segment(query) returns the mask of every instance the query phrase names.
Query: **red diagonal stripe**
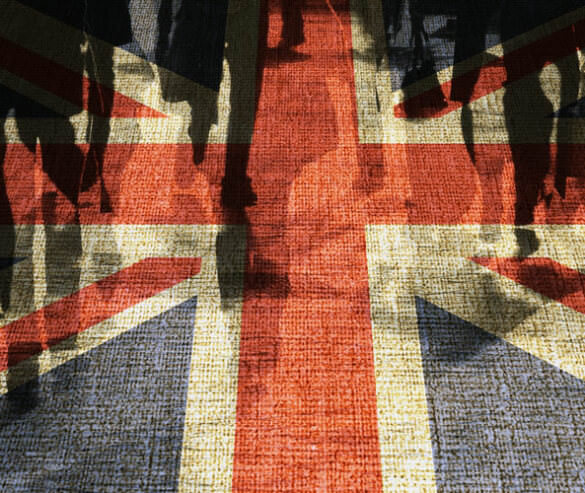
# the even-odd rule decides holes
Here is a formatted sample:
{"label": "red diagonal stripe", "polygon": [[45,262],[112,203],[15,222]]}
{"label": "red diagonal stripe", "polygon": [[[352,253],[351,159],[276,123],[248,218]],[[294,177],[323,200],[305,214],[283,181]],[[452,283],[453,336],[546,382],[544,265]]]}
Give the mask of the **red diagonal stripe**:
{"label": "red diagonal stripe", "polygon": [[[456,78],[457,83],[464,87],[472,84],[476,80],[469,102],[475,101],[500,89],[505,85],[516,81],[539,70],[543,66],[554,62],[573,53],[577,50],[575,43],[575,32],[579,38],[585,26],[585,21],[581,21],[573,27],[569,26],[537,41],[509,53],[483,66],[470,71]],[[441,101],[437,101],[438,89],[433,88],[394,106],[394,113],[397,118],[437,118],[457,110],[463,106],[462,102],[449,100],[444,108],[440,106]],[[451,91],[453,81],[451,80],[441,85],[442,93],[448,97]],[[513,68],[513,73],[507,73],[504,63],[504,57],[508,66]],[[579,39],[577,44],[581,45],[583,40]]]}
{"label": "red diagonal stripe", "polygon": [[570,268],[549,258],[536,257],[538,258],[472,258],[471,260],[536,292],[561,303],[577,311],[585,314],[585,275],[578,271]]}
{"label": "red diagonal stripe", "polygon": [[45,348],[52,346],[97,324],[199,273],[201,265],[201,258],[147,258],[48,306],[0,329],[4,335],[0,366],[1,371],[39,353]]}
{"label": "red diagonal stripe", "polygon": [[[0,58],[0,67],[71,103],[84,109],[97,116],[109,118],[133,118],[139,116],[143,118],[165,118],[165,115],[126,96],[61,65],[39,55],[0,36],[0,50],[3,54]],[[105,108],[96,101],[100,100],[113,101],[112,108]],[[89,99],[90,90],[99,92],[103,97]],[[82,84],[82,91],[78,91],[80,80]]]}

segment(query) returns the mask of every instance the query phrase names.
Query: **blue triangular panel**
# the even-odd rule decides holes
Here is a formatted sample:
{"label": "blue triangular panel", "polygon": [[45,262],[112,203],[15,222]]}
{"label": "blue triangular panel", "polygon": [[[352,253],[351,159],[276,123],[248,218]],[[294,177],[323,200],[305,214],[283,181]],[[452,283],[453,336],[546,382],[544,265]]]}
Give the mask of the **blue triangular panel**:
{"label": "blue triangular panel", "polygon": [[49,491],[104,492],[176,492],[178,480],[196,301],[193,299],[63,365],[40,377],[32,384],[19,387],[0,399],[0,490],[14,492]]}
{"label": "blue triangular panel", "polygon": [[583,491],[585,487],[585,382],[580,380],[422,299],[416,300],[437,483],[438,491]]}

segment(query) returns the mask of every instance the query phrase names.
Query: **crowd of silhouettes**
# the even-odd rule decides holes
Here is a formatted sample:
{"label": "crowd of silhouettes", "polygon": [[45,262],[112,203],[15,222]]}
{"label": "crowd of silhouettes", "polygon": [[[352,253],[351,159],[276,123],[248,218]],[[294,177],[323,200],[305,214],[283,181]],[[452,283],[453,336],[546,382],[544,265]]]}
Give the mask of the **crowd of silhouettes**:
{"label": "crowd of silhouettes", "polygon": [[[20,141],[26,146],[33,162],[40,162],[48,181],[44,183],[39,205],[31,204],[31,223],[42,222],[45,236],[45,268],[46,306],[80,289],[82,242],[80,223],[80,210],[88,205],[79,202],[83,192],[99,186],[99,211],[110,214],[115,206],[104,178],[106,149],[110,138],[115,85],[114,48],[123,46],[192,81],[193,85],[186,91],[170,77],[159,77],[163,98],[170,102],[187,102],[191,109],[189,132],[192,142],[194,166],[203,162],[211,126],[218,121],[218,95],[227,65],[230,77],[229,98],[230,104],[224,175],[221,186],[221,203],[228,210],[242,211],[258,201],[247,172],[252,138],[254,114],[250,119],[249,106],[242,96],[247,90],[243,74],[248,72],[250,59],[241,56],[242,47],[226,38],[226,26],[229,15],[236,19],[247,3],[224,0],[150,0],[144,10],[129,0],[21,0],[22,4],[43,14],[21,19],[22,26],[14,26],[23,42],[51,29],[55,20],[71,27],[71,35],[57,39],[44,49],[53,50],[57,58],[66,59],[68,76],[61,91],[69,102],[58,111],[5,86],[0,84],[0,119],[13,121]],[[4,125],[0,131],[0,216],[3,226],[3,235],[0,247],[0,315],[5,318],[12,310],[24,313],[34,310],[34,276],[32,262],[20,267],[21,275],[28,267],[29,293],[14,306],[13,271],[11,263],[16,254],[33,258],[33,232],[17,231],[11,198],[19,191],[9,190],[7,167],[7,143],[15,139],[14,132],[8,135]],[[277,49],[283,61],[294,60],[295,49],[304,42],[303,16],[304,0],[282,0],[280,4],[282,23],[281,39]],[[255,102],[252,106],[255,113],[266,60],[268,27],[268,3],[262,3],[259,12]],[[19,386],[19,376],[8,373],[8,388],[17,387],[9,394],[16,407],[25,410],[35,404],[34,382]],[[149,14],[153,17],[146,21],[155,38],[154,46],[140,47],[132,27],[146,20],[136,21],[137,7],[141,16]],[[20,360],[21,356],[35,351],[28,342],[17,341],[8,348],[8,363]],[[88,108],[84,137],[88,144],[82,146],[71,119]],[[35,173],[28,168],[19,175],[19,184],[28,179],[34,189]],[[68,310],[76,314],[80,308],[71,305]],[[25,65],[32,62],[23,59],[16,62]],[[69,338],[74,343],[74,334],[64,334]],[[45,341],[50,346],[61,341]],[[18,56],[5,52],[4,57]],[[45,316],[52,316],[49,308]]]}
{"label": "crowd of silhouettes", "polygon": [[[44,232],[45,305],[78,290],[81,276],[80,259],[83,251],[80,224],[80,194],[98,182],[100,187],[100,211],[111,212],[111,206],[103,178],[104,155],[110,132],[110,117],[113,106],[113,91],[103,89],[113,85],[113,46],[128,43],[132,38],[128,3],[115,0],[61,1],[23,0],[24,4],[74,28],[66,39],[54,40],[54,53],[67,60],[69,76],[62,80],[62,90],[70,103],[55,110],[5,86],[0,84],[0,119],[13,118],[18,136],[33,157],[31,161],[39,161],[51,185],[43,184],[39,207],[40,218],[35,211],[35,204],[30,204],[30,216],[24,219],[30,222],[42,221]],[[12,364],[27,354],[35,354],[43,337],[41,326],[35,341],[12,340],[8,335],[8,400],[19,413],[36,404],[36,383],[34,379],[21,386],[20,376],[12,371]],[[3,126],[0,132],[0,211],[3,227],[0,256],[4,259],[14,258],[17,239],[6,176],[7,143],[10,139]],[[28,291],[19,297],[16,312],[26,313],[33,310],[35,284],[31,260],[33,256],[33,231],[29,228],[19,232],[19,255],[27,256],[20,271],[28,269],[27,279],[19,278],[19,289]],[[12,307],[13,289],[13,270],[4,267],[0,272],[0,299],[2,316],[6,315]],[[90,144],[85,151],[79,144],[71,118],[82,111],[83,99],[87,96],[87,107],[96,110],[88,113],[86,136]],[[27,25],[15,26],[22,41],[47,31],[46,17],[34,16],[23,20]],[[20,169],[18,180],[22,193],[34,188],[35,174],[32,169]],[[54,340],[45,341],[50,347],[70,337],[68,345],[74,344],[74,332],[75,322]],[[107,39],[112,43],[109,52],[96,58],[94,37]],[[31,60],[19,59],[18,53],[4,52],[4,58],[15,57],[10,63],[26,65]],[[70,302],[67,307],[71,322],[79,315],[79,308]],[[47,308],[44,316],[58,319],[63,315]],[[89,86],[84,96],[84,74],[88,75]],[[29,365],[28,372],[34,372],[34,365]],[[31,184],[27,187],[21,186],[26,180]],[[49,73],[45,77],[59,77]]]}
{"label": "crowd of silhouettes", "polygon": [[[533,224],[535,210],[541,199],[549,206],[555,193],[565,199],[568,178],[574,177],[582,180],[584,173],[583,159],[572,145],[563,145],[571,140],[576,120],[571,118],[554,118],[554,107],[543,86],[541,75],[543,68],[552,63],[558,69],[557,104],[563,108],[577,101],[582,77],[577,52],[583,42],[582,26],[578,22],[563,31],[563,36],[547,47],[542,43],[528,43],[520,56],[515,51],[518,47],[508,43],[511,39],[544,25],[585,5],[584,0],[534,1],[516,0],[436,2],[432,5],[426,0],[384,0],[385,19],[391,64],[404,73],[403,88],[407,97],[412,83],[425,77],[436,77],[435,73],[444,67],[437,60],[446,58],[453,68],[451,92],[429,102],[434,108],[421,108],[405,105],[406,109],[412,108],[411,116],[430,115],[446,106],[443,97],[461,103],[461,129],[470,158],[477,168],[488,203],[484,203],[485,210],[501,209],[501,175],[504,163],[496,171],[489,152],[482,151],[475,141],[476,123],[471,105],[480,75],[480,70],[472,70],[463,62],[489,49],[488,35],[495,37],[504,47],[503,58],[492,63],[503,63],[506,75],[504,83],[503,108],[507,138],[514,169],[515,199],[514,223],[518,226],[516,233],[521,253],[527,256],[537,248],[538,242],[533,231],[520,226]],[[393,46],[397,34],[404,24],[403,19],[409,19],[411,54],[405,60],[398,57],[399,48]],[[567,56],[558,58],[559,43],[563,43]],[[579,205],[574,203],[566,204],[567,215]],[[429,29],[442,25],[433,40]],[[553,187],[549,186],[547,177],[554,173]],[[551,144],[556,141],[560,144],[555,152]],[[486,190],[496,187],[491,193]]]}

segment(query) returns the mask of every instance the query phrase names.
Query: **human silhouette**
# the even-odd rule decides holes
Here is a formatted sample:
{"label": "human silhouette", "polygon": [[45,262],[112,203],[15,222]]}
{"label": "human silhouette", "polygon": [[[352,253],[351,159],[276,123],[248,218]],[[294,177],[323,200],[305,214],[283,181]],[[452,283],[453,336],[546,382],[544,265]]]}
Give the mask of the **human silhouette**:
{"label": "human silhouette", "polygon": [[304,0],[280,0],[282,22],[281,37],[279,44],[280,47],[287,49],[291,49],[302,44],[305,40],[304,31],[304,24],[302,12],[304,5]]}
{"label": "human silhouette", "polygon": [[[453,78],[450,99],[464,103],[461,112],[462,132],[469,155],[478,172],[484,197],[482,222],[498,222],[502,211],[502,174],[505,157],[474,143],[475,120],[470,104],[480,71],[471,71],[464,65],[458,63],[482,52],[486,47],[486,36],[490,24],[498,24],[505,52],[503,58],[506,74],[503,102],[507,135],[514,169],[515,197],[514,223],[519,226],[533,224],[535,209],[540,200],[551,203],[553,192],[546,179],[551,173],[555,172],[555,186],[560,195],[564,197],[566,177],[571,175],[575,160],[581,161],[574,153],[574,147],[559,144],[556,156],[551,149],[552,141],[565,142],[570,140],[572,122],[568,119],[559,119],[555,128],[553,105],[543,88],[540,78],[542,69],[549,63],[555,64],[559,75],[559,92],[557,96],[562,108],[578,98],[580,75],[576,50],[578,43],[574,25],[572,34],[566,32],[560,43],[565,43],[572,54],[560,62],[541,45],[527,44],[522,61],[506,41],[578,8],[580,2],[569,0],[554,3],[542,1],[526,2],[519,0],[502,0],[494,2],[460,1],[458,6]],[[538,247],[538,241],[530,229],[518,227],[516,233],[520,253],[528,255]],[[486,59],[484,66],[499,61]]]}
{"label": "human silhouette", "polygon": [[[124,43],[131,34],[127,3],[114,0],[80,2],[73,0],[54,2],[39,0],[24,0],[25,4],[48,16],[36,15],[15,20],[22,24],[17,31],[23,40],[54,28],[54,19],[74,27],[67,37],[56,37],[49,48],[67,59],[69,72],[75,75],[63,81],[69,100],[77,104],[62,107],[59,111],[45,106],[13,90],[0,85],[0,118],[14,117],[18,136],[33,157],[38,155],[43,170],[49,178],[50,184],[43,184],[39,215],[28,220],[42,220],[45,240],[44,255],[45,285],[44,316],[34,341],[24,340],[17,334],[6,333],[9,371],[7,377],[9,400],[18,412],[25,411],[36,404],[35,372],[39,370],[29,361],[26,378],[30,382],[21,386],[23,375],[11,367],[24,356],[40,352],[42,342],[53,350],[55,345],[67,340],[70,349],[78,326],[74,321],[79,315],[79,308],[68,295],[78,290],[81,273],[80,260],[82,252],[80,221],[80,189],[88,188],[100,178],[103,193],[102,200],[109,206],[102,177],[104,153],[110,130],[109,121],[113,103],[111,91],[103,91],[103,85],[113,84],[112,49],[96,59],[92,36],[109,39],[115,43]],[[20,270],[27,273],[28,279],[19,279],[19,290],[29,293],[18,297],[19,306],[12,306],[11,271],[6,269],[0,271],[0,293],[3,313],[12,310],[15,316],[33,311],[34,290],[38,288],[33,281],[33,229],[29,228],[18,233],[20,246],[26,253],[28,265]],[[0,155],[0,209],[7,231],[2,243],[2,257],[13,257],[16,234],[13,215],[6,183],[6,146],[2,145]],[[80,112],[83,102],[83,72],[90,75],[88,95],[89,124],[85,134],[91,144],[87,153],[76,143],[76,132],[69,118]],[[28,179],[32,182],[34,174],[32,169],[22,171],[19,177],[19,187]],[[69,326],[57,329],[64,310],[68,312]],[[61,299],[67,308],[53,309],[52,303]],[[8,137],[2,128],[1,144],[7,143]],[[111,22],[111,14],[117,14],[117,21]],[[20,64],[33,63],[26,60],[19,60]],[[45,77],[59,77],[48,72]],[[3,57],[11,57],[12,53],[4,53]],[[95,118],[96,111],[101,117]]]}
{"label": "human silhouette", "polygon": [[115,2],[111,0],[106,1],[92,0],[87,3],[81,29],[88,34],[108,41],[101,44],[101,53],[98,60],[91,36],[87,38],[87,46],[85,60],[85,65],[90,83],[88,94],[88,107],[98,112],[101,117],[96,117],[95,113],[90,113],[87,134],[90,145],[86,158],[81,188],[82,192],[88,189],[98,180],[100,187],[100,212],[112,212],[112,203],[104,182],[103,171],[106,144],[110,134],[110,117],[113,107],[113,91],[104,90],[103,87],[112,87],[114,82],[113,61],[113,47],[129,43],[132,39],[132,33],[130,15],[127,0]]}
{"label": "human silhouette", "polygon": [[[167,85],[163,80],[163,97],[169,101],[187,101],[191,108],[191,124],[189,130],[193,145],[193,160],[196,165],[203,161],[210,128],[217,120],[218,93],[223,74],[223,60],[227,60],[230,76],[230,107],[224,177],[221,186],[221,203],[229,209],[239,210],[256,204],[257,200],[248,172],[250,143],[252,139],[253,127],[249,117],[250,107],[244,96],[248,82],[241,75],[248,72],[250,60],[242,54],[242,46],[225,38],[225,28],[228,15],[233,19],[233,24],[237,26],[242,10],[250,7],[236,3],[228,5],[228,0],[202,0],[194,2],[179,1],[176,5],[170,0],[161,0],[158,16],[159,28],[159,40],[156,51],[158,63],[202,85],[195,98],[182,94],[181,87]],[[282,27],[281,38],[278,48],[281,61],[295,61],[303,58],[295,56],[295,48],[304,42],[304,35],[302,11],[305,0],[281,1]],[[255,115],[261,86],[263,69],[266,63],[265,52],[268,28],[268,6],[261,6],[257,40],[258,46],[255,99],[252,111]]]}
{"label": "human silhouette", "polygon": [[449,96],[451,100],[463,103],[461,110],[461,127],[464,140],[469,156],[477,171],[483,198],[481,223],[499,223],[503,211],[502,188],[502,174],[504,166],[504,157],[494,149],[476,146],[474,134],[475,126],[474,113],[470,106],[473,94],[480,75],[479,71],[469,71],[462,62],[483,52],[487,47],[486,39],[490,25],[497,23],[495,18],[499,12],[502,1],[484,2],[477,0],[460,0],[457,4],[454,56],[452,60],[454,64],[451,91]]}
{"label": "human silhouette", "polygon": [[[559,155],[561,167],[554,164],[551,144],[554,136],[553,104],[546,95],[539,77],[542,70],[549,63],[555,64],[560,75],[559,96],[562,107],[577,99],[580,74],[576,52],[577,42],[573,30],[568,30],[558,42],[567,45],[574,54],[559,62],[553,52],[548,52],[544,45],[528,45],[529,54],[520,61],[513,52],[504,52],[504,62],[508,81],[503,99],[506,125],[514,167],[514,179],[516,191],[515,212],[516,234],[521,255],[528,255],[537,249],[539,242],[534,232],[520,226],[533,224],[535,207],[543,198],[548,206],[551,202],[553,191],[545,181],[548,174],[554,171],[563,173],[563,151]],[[502,10],[501,23],[501,35],[504,40],[510,39],[519,32],[525,32],[577,8],[579,1],[565,0],[552,3],[544,0],[529,2],[518,0],[505,0]],[[562,140],[568,129],[565,122],[561,122],[557,128],[556,140]],[[564,180],[556,179],[555,182],[563,195]],[[522,84],[513,84],[518,80],[522,80]]]}

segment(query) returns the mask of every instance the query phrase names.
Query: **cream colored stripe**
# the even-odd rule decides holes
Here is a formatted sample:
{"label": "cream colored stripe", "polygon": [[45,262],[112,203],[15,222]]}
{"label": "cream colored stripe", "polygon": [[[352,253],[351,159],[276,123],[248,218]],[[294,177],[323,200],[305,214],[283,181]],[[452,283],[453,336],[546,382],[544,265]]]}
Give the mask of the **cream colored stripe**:
{"label": "cream colored stripe", "polygon": [[[366,229],[374,342],[380,438],[385,491],[431,491],[434,484],[434,476],[417,318],[414,306],[416,295],[430,302],[585,381],[585,315],[547,298],[503,276],[497,274],[471,261],[471,257],[516,257],[519,251],[512,226],[470,226],[370,226]],[[585,268],[585,226],[535,226],[528,228],[536,232],[541,247],[531,255],[552,259],[570,268],[583,272]]]}
{"label": "cream colored stripe", "polygon": [[219,260],[225,264],[220,266],[229,277],[225,287],[230,293],[228,298],[221,301],[217,282],[218,270],[216,264],[208,263],[200,275],[211,280],[200,293],[198,300],[189,386],[179,485],[179,493],[196,492],[230,492],[231,486],[235,437],[236,407],[239,360],[240,326],[241,320],[246,231],[244,227],[226,227],[223,232],[222,248],[229,247],[228,255]]}
{"label": "cream colored stripe", "polygon": [[411,247],[407,232],[394,228],[370,226],[366,230],[368,266],[370,285],[370,298],[372,318],[378,415],[384,492],[435,492],[435,480],[427,405],[417,321],[411,282],[412,264]]}

